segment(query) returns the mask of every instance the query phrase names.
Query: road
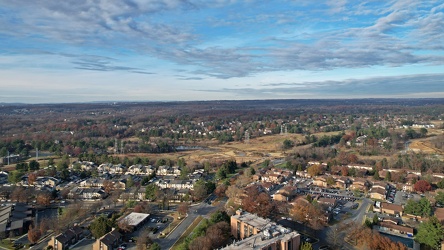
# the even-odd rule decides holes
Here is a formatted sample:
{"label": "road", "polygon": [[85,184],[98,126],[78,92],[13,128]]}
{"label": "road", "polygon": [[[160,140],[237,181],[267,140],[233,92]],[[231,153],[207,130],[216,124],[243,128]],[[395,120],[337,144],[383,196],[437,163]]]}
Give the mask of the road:
{"label": "road", "polygon": [[190,211],[187,216],[178,227],[165,238],[161,239],[155,239],[154,241],[158,243],[161,247],[161,249],[170,249],[174,244],[199,215],[205,217],[218,209],[218,207],[211,206],[204,202],[197,205],[190,207]]}
{"label": "road", "polygon": [[360,224],[363,224],[364,220],[364,216],[365,216],[367,211],[369,207],[369,205],[373,204],[373,202],[371,199],[365,198],[362,201],[362,203],[358,209],[353,213],[352,217],[345,220],[344,223],[348,223],[353,222]]}

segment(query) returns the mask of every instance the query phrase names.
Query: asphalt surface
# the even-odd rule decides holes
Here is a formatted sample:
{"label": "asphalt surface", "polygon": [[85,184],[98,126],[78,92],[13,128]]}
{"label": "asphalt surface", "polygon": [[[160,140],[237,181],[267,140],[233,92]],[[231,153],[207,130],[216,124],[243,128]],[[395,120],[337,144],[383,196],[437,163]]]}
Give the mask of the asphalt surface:
{"label": "asphalt surface", "polygon": [[203,202],[193,206],[191,206],[187,217],[183,219],[182,223],[177,226],[175,230],[169,234],[166,238],[153,240],[158,243],[161,247],[161,249],[170,249],[186,230],[193,222],[199,215],[205,217],[218,209],[218,207],[211,206],[204,202]]}

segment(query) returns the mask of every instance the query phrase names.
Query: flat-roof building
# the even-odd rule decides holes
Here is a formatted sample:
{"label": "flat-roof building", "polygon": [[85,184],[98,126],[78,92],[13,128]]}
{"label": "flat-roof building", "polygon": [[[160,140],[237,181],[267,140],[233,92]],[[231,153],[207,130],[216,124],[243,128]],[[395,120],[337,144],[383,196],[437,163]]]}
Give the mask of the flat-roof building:
{"label": "flat-roof building", "polygon": [[121,218],[120,222],[124,222],[133,230],[135,230],[144,224],[148,218],[150,214],[132,212],[122,219]]}
{"label": "flat-roof building", "polygon": [[234,243],[222,249],[230,250],[233,249],[269,249],[294,250],[299,249],[300,243],[300,234],[296,232],[275,223],[268,219],[261,218],[256,215],[241,210],[237,210],[235,215],[231,216],[231,230],[234,237],[240,241]]}

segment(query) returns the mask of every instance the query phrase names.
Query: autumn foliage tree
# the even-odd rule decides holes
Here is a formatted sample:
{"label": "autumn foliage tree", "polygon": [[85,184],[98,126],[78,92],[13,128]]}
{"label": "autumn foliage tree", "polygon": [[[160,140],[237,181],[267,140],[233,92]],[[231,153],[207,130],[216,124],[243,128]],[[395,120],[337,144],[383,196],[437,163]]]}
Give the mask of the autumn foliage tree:
{"label": "autumn foliage tree", "polygon": [[321,208],[313,204],[306,200],[302,199],[298,199],[291,209],[289,214],[297,221],[303,222],[305,226],[306,225],[316,230],[323,228],[326,224],[324,213]]}
{"label": "autumn foliage tree", "polygon": [[324,170],[322,166],[315,164],[317,165],[313,165],[307,168],[307,171],[309,175],[313,177],[313,176],[317,176],[321,174]]}
{"label": "autumn foliage tree", "polygon": [[421,180],[417,181],[414,185],[414,187],[415,191],[425,193],[423,192],[429,191],[431,190],[431,186],[430,183],[424,180]]}
{"label": "autumn foliage tree", "polygon": [[186,202],[181,202],[183,203],[180,203],[177,210],[180,215],[184,215],[188,212],[189,206]]}
{"label": "autumn foliage tree", "polygon": [[109,180],[104,180],[103,183],[103,187],[105,192],[109,194],[113,189],[114,191],[115,186],[113,182]]}
{"label": "autumn foliage tree", "polygon": [[271,213],[275,210],[275,204],[274,202],[268,194],[264,192],[259,192],[258,188],[256,186],[252,186],[249,190],[248,196],[244,197],[242,201],[242,207],[245,211],[256,214],[261,217],[265,217],[263,218],[269,217]]}
{"label": "autumn foliage tree", "polygon": [[227,222],[223,221],[220,221],[209,227],[206,232],[206,237],[210,239],[211,243],[211,249],[218,249],[223,246],[227,244],[230,238],[230,230],[231,232],[230,226]]}
{"label": "autumn foliage tree", "polygon": [[388,238],[381,235],[376,231],[374,231],[367,227],[353,223],[346,228],[347,238],[355,245],[359,247],[364,249],[381,250],[388,250],[386,249],[395,250],[407,250],[407,247],[403,244],[399,242],[393,242]]}
{"label": "autumn foliage tree", "polygon": [[33,244],[37,243],[41,236],[41,233],[39,229],[35,228],[34,229],[31,225],[28,231],[28,240]]}
{"label": "autumn foliage tree", "polygon": [[28,174],[28,183],[29,185],[33,185],[37,178],[37,174],[35,173],[32,173]]}
{"label": "autumn foliage tree", "polygon": [[36,202],[41,205],[47,206],[50,205],[51,199],[52,198],[50,193],[48,192],[42,192],[37,195],[37,197]]}
{"label": "autumn foliage tree", "polygon": [[223,185],[218,185],[215,190],[215,192],[216,196],[220,197],[224,197],[226,196],[225,192],[227,191],[227,186],[222,184]]}

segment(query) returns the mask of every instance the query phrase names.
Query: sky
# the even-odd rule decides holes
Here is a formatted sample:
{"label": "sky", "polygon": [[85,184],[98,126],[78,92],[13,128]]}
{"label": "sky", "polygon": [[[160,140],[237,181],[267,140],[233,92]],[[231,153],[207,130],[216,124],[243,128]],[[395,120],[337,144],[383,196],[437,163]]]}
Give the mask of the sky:
{"label": "sky", "polygon": [[243,0],[51,0],[0,0],[0,102],[45,103],[67,103],[101,101],[173,101],[208,100],[376,98],[444,98],[444,0],[383,0],[315,0]]}

